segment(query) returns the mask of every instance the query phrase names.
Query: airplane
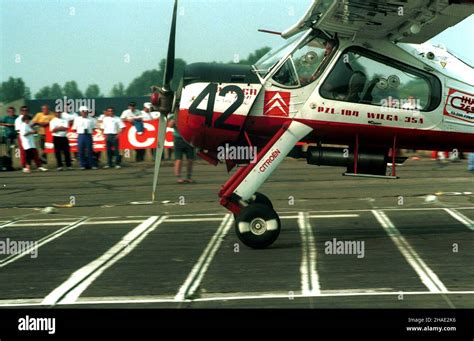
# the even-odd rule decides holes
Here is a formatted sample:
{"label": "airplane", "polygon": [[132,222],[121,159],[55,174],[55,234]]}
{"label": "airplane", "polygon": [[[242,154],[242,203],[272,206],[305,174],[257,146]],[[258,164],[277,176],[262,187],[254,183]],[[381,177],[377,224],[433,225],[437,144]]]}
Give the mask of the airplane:
{"label": "airplane", "polygon": [[[160,114],[157,153],[153,185],[153,201],[155,196],[168,114],[175,113],[178,131],[185,140],[200,150],[199,156],[214,166],[220,162],[216,152],[224,145],[258,148],[257,160],[225,160],[228,170],[237,169],[219,191],[220,204],[234,214],[236,234],[243,244],[254,249],[266,249],[278,239],[282,224],[269,198],[257,191],[289,153],[305,158],[310,165],[344,167],[346,176],[373,177],[395,179],[397,166],[405,160],[397,155],[400,149],[474,151],[474,68],[442,46],[433,46],[428,40],[474,13],[474,4],[461,0],[416,0],[410,1],[380,0],[362,1],[314,0],[305,14],[296,24],[281,33],[263,30],[280,35],[285,41],[281,46],[271,51],[254,65],[196,63],[187,66],[176,94],[170,86],[173,75],[177,1],[174,5],[166,69],[162,88],[155,87],[150,100]],[[307,151],[297,146],[302,143],[309,144]]]}

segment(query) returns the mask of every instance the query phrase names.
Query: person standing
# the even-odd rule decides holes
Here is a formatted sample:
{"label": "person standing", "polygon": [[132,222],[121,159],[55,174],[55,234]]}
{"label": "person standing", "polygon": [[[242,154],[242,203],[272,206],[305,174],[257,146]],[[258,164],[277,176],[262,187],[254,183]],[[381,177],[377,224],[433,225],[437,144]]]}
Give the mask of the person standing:
{"label": "person standing", "polygon": [[28,114],[28,107],[23,105],[20,109],[20,115],[16,118],[15,123],[15,131],[16,131],[18,135],[18,139],[17,140],[20,159],[20,163],[23,170],[26,166],[26,162],[25,153],[21,143],[21,138],[19,134],[21,124],[23,123],[22,119],[25,114]]}
{"label": "person standing", "polygon": [[[68,122],[69,127],[72,128],[74,121],[79,115],[75,112],[65,112],[62,114],[62,118],[66,119]],[[77,160],[78,160],[78,154],[77,149],[76,151],[71,153],[71,161],[74,162]]]}
{"label": "person standing", "polygon": [[[103,113],[97,116],[95,111],[90,111],[89,113],[89,117],[93,119],[95,123],[95,128],[93,129],[101,129],[101,118],[104,116]],[[99,167],[101,156],[102,155],[101,151],[93,151],[93,155],[96,166]]]}
{"label": "person standing", "polygon": [[48,127],[51,120],[55,117],[54,113],[50,112],[49,106],[44,104],[41,108],[41,112],[38,112],[34,117],[32,121],[32,125],[35,126],[35,125],[40,127],[39,132],[38,130],[40,149],[41,147],[40,154],[40,158],[43,163],[47,164],[47,156],[45,152],[46,132],[46,127]]}
{"label": "person standing", "polygon": [[474,153],[470,153],[468,157],[468,169],[469,171],[474,173]]}
{"label": "person standing", "polygon": [[113,167],[115,161],[115,168],[120,170],[121,166],[121,157],[119,149],[119,137],[122,130],[125,126],[121,119],[115,116],[115,111],[113,107],[108,107],[104,114],[102,121],[102,126],[103,132],[106,138],[107,161],[107,165],[103,167],[106,169]]}
{"label": "person standing", "polygon": [[[128,109],[123,111],[120,117],[124,122],[128,122],[132,124],[135,128],[137,132],[137,135],[142,135],[144,131],[143,116],[142,112],[136,109],[136,102],[129,102]],[[135,161],[140,162],[144,161],[145,149],[137,149],[135,155]]]}
{"label": "person standing", "polygon": [[141,111],[136,109],[136,102],[130,102],[128,105],[128,109],[124,110],[119,118],[125,121],[129,122],[133,124],[137,131],[138,136],[139,135],[143,134],[143,120],[142,113]]}
{"label": "person standing", "polygon": [[75,119],[73,125],[72,129],[78,133],[78,154],[80,162],[80,169],[83,170],[92,168],[93,170],[97,169],[97,165],[94,159],[93,154],[93,142],[92,135],[96,126],[95,121],[92,117],[89,116],[89,109],[85,106],[81,106],[79,112],[80,110],[80,116]]}
{"label": "person standing", "polygon": [[[177,183],[181,184],[186,183],[196,183],[192,178],[193,164],[195,157],[195,152],[194,148],[185,141],[181,136],[176,128],[176,124],[175,119],[173,113],[168,117],[170,118],[169,122],[168,127],[174,128],[174,142],[175,164],[174,171],[177,178]],[[183,154],[185,154],[187,159],[187,177],[183,178],[181,174],[182,170],[182,164]]]}
{"label": "person standing", "polygon": [[[155,115],[152,112],[153,106],[152,108],[152,103],[146,102],[144,105],[142,112],[141,110],[141,115],[143,122],[150,121],[154,120]],[[146,156],[146,149],[142,150],[137,150],[137,155],[141,161],[144,161]],[[154,160],[155,155],[156,151],[155,149],[150,149],[151,154],[151,158]]]}
{"label": "person standing", "polygon": [[67,169],[71,169],[72,164],[71,163],[70,147],[69,142],[67,136],[67,132],[69,127],[69,123],[61,111],[58,111],[55,113],[56,117],[50,122],[49,127],[53,137],[53,141],[58,172],[63,170],[62,154],[64,156],[65,162]]}
{"label": "person standing", "polygon": [[[23,169],[27,168],[26,167],[26,154],[24,149],[22,145],[22,139],[20,133],[20,129],[23,122],[23,118],[25,115],[29,115],[29,108],[26,106],[22,106],[20,109],[20,114],[15,121],[15,129],[18,134],[18,146],[20,157],[20,163]],[[42,171],[47,171],[47,169],[43,167],[37,151],[36,145],[33,151],[33,159],[37,167]]]}
{"label": "person standing", "polygon": [[[36,132],[30,125],[31,117],[26,113],[22,118],[22,122],[19,127],[19,134],[21,142],[25,155],[25,166],[23,169],[23,173],[31,173],[31,162],[37,158],[36,146],[34,138]],[[37,167],[41,171],[47,171],[47,169],[41,166],[41,163],[36,162]]]}
{"label": "person standing", "polygon": [[11,158],[14,156],[12,151],[15,147],[16,143],[17,133],[15,129],[15,122],[18,117],[15,113],[15,107],[8,107],[6,116],[0,119],[0,126],[6,127],[5,132],[7,151],[8,156]]}

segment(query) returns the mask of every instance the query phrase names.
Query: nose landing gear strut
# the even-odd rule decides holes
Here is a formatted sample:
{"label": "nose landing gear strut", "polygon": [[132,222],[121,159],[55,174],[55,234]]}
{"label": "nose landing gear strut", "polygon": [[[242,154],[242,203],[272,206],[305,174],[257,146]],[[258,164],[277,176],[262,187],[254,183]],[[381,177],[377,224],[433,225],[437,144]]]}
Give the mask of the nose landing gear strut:
{"label": "nose landing gear strut", "polygon": [[267,144],[257,155],[257,162],[238,169],[222,188],[219,194],[221,204],[233,213],[235,218],[235,230],[238,237],[246,246],[256,249],[263,249],[273,244],[279,236],[281,228],[281,222],[269,198],[256,191],[267,179],[299,141],[312,131],[311,127],[296,121],[290,121],[283,125]]}

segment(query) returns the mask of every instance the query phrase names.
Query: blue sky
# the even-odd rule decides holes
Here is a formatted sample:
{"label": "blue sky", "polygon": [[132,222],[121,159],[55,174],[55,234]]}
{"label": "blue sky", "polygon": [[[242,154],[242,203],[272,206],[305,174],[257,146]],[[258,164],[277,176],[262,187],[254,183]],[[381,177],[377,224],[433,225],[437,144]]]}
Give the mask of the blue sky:
{"label": "blue sky", "polygon": [[[62,85],[68,80],[76,80],[83,91],[91,83],[99,84],[102,93],[108,94],[114,84],[121,82],[126,86],[143,71],[155,68],[166,53],[173,0],[0,0],[0,51],[1,57],[0,80],[4,81],[10,76],[23,78],[34,94],[43,86],[57,82]],[[281,38],[256,32],[258,28],[284,30],[296,22],[309,6],[310,0],[181,0],[179,9],[177,43],[177,56],[189,62],[206,61],[231,61],[237,53],[243,58],[256,49],[265,46],[275,46],[282,43]],[[444,44],[474,65],[474,38],[468,32],[474,32],[474,15],[463,22],[439,35],[433,41]]]}

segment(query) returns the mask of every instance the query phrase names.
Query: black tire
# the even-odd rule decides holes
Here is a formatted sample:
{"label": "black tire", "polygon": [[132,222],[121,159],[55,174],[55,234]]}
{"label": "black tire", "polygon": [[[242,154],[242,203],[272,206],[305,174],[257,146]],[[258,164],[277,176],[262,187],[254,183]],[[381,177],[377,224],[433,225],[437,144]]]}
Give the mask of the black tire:
{"label": "black tire", "polygon": [[259,192],[256,192],[251,198],[249,201],[250,203],[254,204],[262,204],[267,206],[273,209],[273,205],[271,201],[268,197],[263,194]]}
{"label": "black tire", "polygon": [[262,249],[266,248],[275,242],[280,234],[281,224],[278,214],[270,207],[266,205],[257,203],[253,203],[243,209],[235,218],[235,230],[238,237],[242,243],[251,248],[256,249]]}

